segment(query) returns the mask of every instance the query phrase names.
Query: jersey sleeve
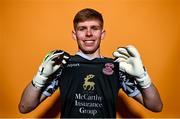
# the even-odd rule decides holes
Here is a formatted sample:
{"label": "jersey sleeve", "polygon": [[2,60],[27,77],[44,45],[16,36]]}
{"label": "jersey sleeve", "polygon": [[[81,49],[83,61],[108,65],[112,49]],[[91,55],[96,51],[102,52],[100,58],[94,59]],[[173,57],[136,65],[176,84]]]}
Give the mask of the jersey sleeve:
{"label": "jersey sleeve", "polygon": [[121,85],[121,86],[123,90],[129,97],[133,97],[139,94],[140,92],[138,88],[138,86],[136,82],[135,81],[134,77],[131,76],[123,72],[119,72],[119,77]]}

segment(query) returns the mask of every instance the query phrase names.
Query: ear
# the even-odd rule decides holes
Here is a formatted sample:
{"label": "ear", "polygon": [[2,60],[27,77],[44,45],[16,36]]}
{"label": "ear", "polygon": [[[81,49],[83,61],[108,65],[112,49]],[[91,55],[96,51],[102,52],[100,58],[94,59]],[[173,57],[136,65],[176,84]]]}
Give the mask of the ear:
{"label": "ear", "polygon": [[101,36],[101,40],[103,40],[105,36],[106,32],[105,30],[102,30]]}
{"label": "ear", "polygon": [[75,40],[77,40],[76,33],[75,31],[72,31],[72,38]]}

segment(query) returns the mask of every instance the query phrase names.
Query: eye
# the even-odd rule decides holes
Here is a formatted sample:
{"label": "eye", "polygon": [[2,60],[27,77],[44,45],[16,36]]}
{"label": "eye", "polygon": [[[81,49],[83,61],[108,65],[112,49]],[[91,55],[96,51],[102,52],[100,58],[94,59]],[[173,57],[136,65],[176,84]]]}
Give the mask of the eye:
{"label": "eye", "polygon": [[95,30],[100,30],[101,29],[100,26],[92,26],[92,29]]}
{"label": "eye", "polygon": [[78,31],[82,31],[86,29],[86,27],[78,27],[77,31],[78,29]]}

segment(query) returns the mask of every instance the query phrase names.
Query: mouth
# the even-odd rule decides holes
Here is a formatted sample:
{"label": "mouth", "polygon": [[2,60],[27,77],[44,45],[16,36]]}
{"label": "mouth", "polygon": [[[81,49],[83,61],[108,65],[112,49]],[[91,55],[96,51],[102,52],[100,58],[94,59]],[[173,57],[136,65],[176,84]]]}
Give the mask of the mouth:
{"label": "mouth", "polygon": [[87,46],[91,46],[94,45],[95,41],[96,40],[84,40],[84,44]]}

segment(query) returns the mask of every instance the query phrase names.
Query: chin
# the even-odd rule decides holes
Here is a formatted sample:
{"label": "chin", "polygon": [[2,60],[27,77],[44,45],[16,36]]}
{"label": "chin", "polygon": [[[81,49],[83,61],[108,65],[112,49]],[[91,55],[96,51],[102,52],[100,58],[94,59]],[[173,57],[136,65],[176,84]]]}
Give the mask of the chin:
{"label": "chin", "polygon": [[87,54],[91,54],[95,53],[98,49],[98,47],[80,47],[79,45],[79,49],[84,53]]}
{"label": "chin", "polygon": [[92,54],[96,51],[92,50],[94,51],[88,50],[90,51],[86,50],[87,51],[83,50],[82,52],[86,54]]}

